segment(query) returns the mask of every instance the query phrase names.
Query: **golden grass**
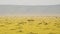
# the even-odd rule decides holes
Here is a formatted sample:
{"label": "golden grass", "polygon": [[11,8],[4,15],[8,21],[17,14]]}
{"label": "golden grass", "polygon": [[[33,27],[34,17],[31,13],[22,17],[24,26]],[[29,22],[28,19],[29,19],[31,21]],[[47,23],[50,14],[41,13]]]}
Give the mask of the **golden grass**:
{"label": "golden grass", "polygon": [[34,17],[35,16],[31,17],[23,17],[25,16],[21,17],[17,17],[15,16],[13,17],[9,16],[11,17],[7,16],[0,16],[0,34],[60,34],[60,17],[52,16],[53,17],[49,16],[44,17],[46,16],[40,16],[42,17],[38,16]]}

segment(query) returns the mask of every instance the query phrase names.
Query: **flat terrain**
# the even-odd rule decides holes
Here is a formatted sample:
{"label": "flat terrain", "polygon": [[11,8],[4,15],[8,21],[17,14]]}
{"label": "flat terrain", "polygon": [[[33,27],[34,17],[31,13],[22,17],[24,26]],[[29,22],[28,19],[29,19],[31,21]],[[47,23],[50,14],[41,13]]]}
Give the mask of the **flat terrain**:
{"label": "flat terrain", "polygon": [[20,17],[16,16],[12,17],[13,16],[0,16],[0,34],[60,34],[60,17],[54,16],[39,16],[33,17],[35,16],[27,17],[23,17],[25,16]]}

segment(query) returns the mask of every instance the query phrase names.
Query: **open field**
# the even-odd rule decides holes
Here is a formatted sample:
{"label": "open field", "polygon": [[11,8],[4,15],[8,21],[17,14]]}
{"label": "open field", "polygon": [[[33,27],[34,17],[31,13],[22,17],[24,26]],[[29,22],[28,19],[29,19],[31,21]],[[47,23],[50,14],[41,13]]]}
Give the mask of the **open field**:
{"label": "open field", "polygon": [[15,16],[14,17],[10,16],[0,16],[0,34],[60,34],[60,17],[54,16],[39,16],[33,17],[35,16],[27,17],[23,17],[25,16],[21,17]]}

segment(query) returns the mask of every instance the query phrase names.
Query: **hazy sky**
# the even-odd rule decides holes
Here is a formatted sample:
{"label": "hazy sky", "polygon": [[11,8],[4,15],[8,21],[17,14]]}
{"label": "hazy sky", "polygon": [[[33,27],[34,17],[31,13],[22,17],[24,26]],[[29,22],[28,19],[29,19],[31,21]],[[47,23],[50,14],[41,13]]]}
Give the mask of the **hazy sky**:
{"label": "hazy sky", "polygon": [[[35,15],[36,14],[36,15],[42,15],[43,14],[43,15],[60,15],[60,0],[0,0],[0,15],[9,15],[10,13],[11,15],[15,15],[15,14],[18,15],[19,14],[19,15],[22,15],[22,14],[25,15],[26,14],[26,15]],[[35,6],[35,7],[34,6],[27,6],[27,5],[39,5],[39,6]],[[55,6],[44,6],[44,5],[55,5]],[[21,5],[26,5],[26,6],[21,6]],[[41,7],[40,5],[43,5],[43,7]],[[5,6],[5,5],[9,5],[9,6]],[[16,6],[16,5],[19,5],[19,6]],[[10,6],[11,4],[12,6]],[[15,5],[13,6],[13,5]],[[2,5],[2,6],[1,5]],[[57,6],[56,6],[57,5]]]}
{"label": "hazy sky", "polygon": [[54,16],[60,16],[60,5],[55,5],[43,6],[29,6],[17,5],[0,5],[0,16],[3,15],[10,15],[8,16],[12,15],[16,15],[20,16],[18,15],[22,16],[26,15],[25,16],[27,15],[30,16],[34,15],[32,16],[38,16],[43,15],[48,16],[46,15],[51,16],[49,15]]}
{"label": "hazy sky", "polygon": [[3,4],[8,5],[12,5],[10,4],[15,5],[53,5],[60,4],[60,0],[0,0],[0,5],[5,5]]}

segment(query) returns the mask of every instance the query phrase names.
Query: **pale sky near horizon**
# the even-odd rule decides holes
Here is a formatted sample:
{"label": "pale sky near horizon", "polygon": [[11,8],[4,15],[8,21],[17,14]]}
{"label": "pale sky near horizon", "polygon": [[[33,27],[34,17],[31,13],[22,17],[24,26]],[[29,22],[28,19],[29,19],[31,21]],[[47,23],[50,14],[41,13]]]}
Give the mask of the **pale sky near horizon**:
{"label": "pale sky near horizon", "polygon": [[18,15],[23,16],[45,16],[43,15],[48,16],[46,15],[51,16],[60,16],[60,5],[56,5],[48,6],[27,6],[15,5],[0,5],[0,16],[5,16],[3,15],[7,16],[5,15],[10,16],[10,15],[13,16],[13,15],[20,16]]}
{"label": "pale sky near horizon", "polygon": [[60,4],[60,0],[0,0],[0,5],[53,5]]}
{"label": "pale sky near horizon", "polygon": [[[60,0],[0,0],[0,15],[58,15],[59,17],[60,13]],[[38,7],[39,6],[32,7],[34,6],[28,7],[24,6],[26,7],[22,6],[20,6],[21,5],[38,5],[40,6]],[[44,7],[46,5],[55,5],[53,6],[48,6]],[[40,5],[41,5],[45,5],[42,7]],[[14,6],[16,5],[20,5],[18,6]],[[5,5],[6,5],[6,6],[5,7]],[[9,6],[8,7],[8,5],[9,5]],[[13,6],[10,6],[11,5]],[[57,6],[56,7],[56,5],[57,5]]]}

